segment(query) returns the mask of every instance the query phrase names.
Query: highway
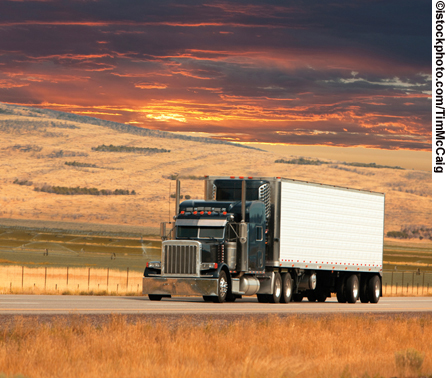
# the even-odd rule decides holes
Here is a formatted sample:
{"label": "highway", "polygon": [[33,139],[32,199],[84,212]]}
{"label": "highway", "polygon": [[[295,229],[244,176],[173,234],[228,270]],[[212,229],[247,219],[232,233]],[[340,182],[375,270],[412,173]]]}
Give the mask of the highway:
{"label": "highway", "polygon": [[257,302],[256,297],[247,297],[232,303],[217,304],[204,302],[201,298],[184,298],[176,297],[159,301],[150,301],[147,297],[133,296],[84,296],[62,295],[8,295],[0,295],[0,315],[58,315],[81,314],[151,314],[155,315],[180,314],[220,315],[225,314],[321,314],[335,313],[339,314],[354,313],[368,313],[385,314],[407,312],[424,313],[432,312],[432,297],[395,297],[381,298],[378,304],[363,304],[359,302],[355,304],[339,304],[335,298],[328,298],[325,303],[303,301],[298,303],[294,302],[287,304],[262,304]]}

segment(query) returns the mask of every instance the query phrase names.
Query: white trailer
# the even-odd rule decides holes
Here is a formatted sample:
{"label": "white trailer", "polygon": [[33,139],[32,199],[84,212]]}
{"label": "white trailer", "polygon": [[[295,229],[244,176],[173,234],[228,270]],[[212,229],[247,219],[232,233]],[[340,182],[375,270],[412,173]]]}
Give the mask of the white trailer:
{"label": "white trailer", "polygon": [[[174,240],[164,241],[162,261],[153,263],[145,269],[144,290],[153,300],[174,294],[202,294],[205,300],[213,299],[218,302],[235,299],[243,295],[257,295],[259,302],[280,302],[301,301],[305,296],[310,301],[323,302],[335,292],[338,301],[354,303],[359,299],[363,302],[377,303],[381,295],[381,277],[383,264],[384,212],[385,195],[381,193],[281,178],[233,177],[205,177],[205,201],[186,201],[181,204],[177,201],[176,229]],[[189,258],[198,267],[192,272],[182,272],[171,269],[184,263]],[[193,244],[193,256],[183,256],[181,251],[191,250]],[[215,232],[212,238],[203,236]],[[179,197],[179,182],[176,190]]]}

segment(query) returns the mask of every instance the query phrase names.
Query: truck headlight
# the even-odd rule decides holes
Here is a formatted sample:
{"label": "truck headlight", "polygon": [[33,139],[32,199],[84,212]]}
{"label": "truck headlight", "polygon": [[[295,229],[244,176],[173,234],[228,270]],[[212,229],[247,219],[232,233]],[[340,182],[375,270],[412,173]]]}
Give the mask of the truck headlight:
{"label": "truck headlight", "polygon": [[218,263],[201,263],[201,270],[217,269],[218,267]]}
{"label": "truck headlight", "polygon": [[161,269],[161,262],[157,261],[152,261],[154,262],[150,262],[148,265],[149,268],[160,269]]}

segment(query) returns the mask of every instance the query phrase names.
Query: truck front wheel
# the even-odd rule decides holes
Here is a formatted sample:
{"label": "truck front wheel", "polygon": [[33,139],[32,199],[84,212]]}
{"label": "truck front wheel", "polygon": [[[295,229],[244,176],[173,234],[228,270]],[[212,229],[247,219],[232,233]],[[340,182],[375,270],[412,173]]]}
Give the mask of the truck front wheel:
{"label": "truck front wheel", "polygon": [[227,276],[226,272],[223,269],[220,273],[218,280],[218,286],[217,291],[218,289],[218,295],[213,297],[213,301],[216,303],[221,303],[225,302],[228,294],[228,290],[229,288]]}

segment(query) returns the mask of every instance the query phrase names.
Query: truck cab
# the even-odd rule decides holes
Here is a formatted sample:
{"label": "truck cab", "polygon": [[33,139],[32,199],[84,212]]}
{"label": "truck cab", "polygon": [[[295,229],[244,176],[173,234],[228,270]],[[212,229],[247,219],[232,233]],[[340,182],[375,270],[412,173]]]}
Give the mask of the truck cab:
{"label": "truck cab", "polygon": [[[240,289],[250,286],[247,279],[251,274],[265,273],[266,241],[266,208],[264,202],[257,200],[249,201],[236,199],[227,189],[223,194],[226,200],[188,200],[180,203],[171,240],[164,240],[162,246],[161,261],[149,263],[143,275],[148,278],[149,286],[144,286],[152,300],[156,300],[173,295],[202,295],[205,300],[222,301],[233,300],[247,292]],[[250,279],[254,281],[259,288],[259,280]],[[246,277],[240,279],[246,273]]]}

